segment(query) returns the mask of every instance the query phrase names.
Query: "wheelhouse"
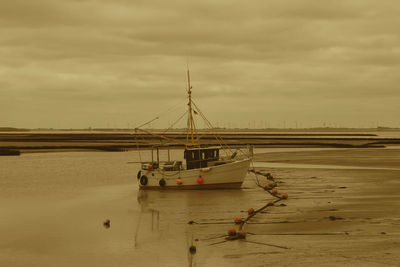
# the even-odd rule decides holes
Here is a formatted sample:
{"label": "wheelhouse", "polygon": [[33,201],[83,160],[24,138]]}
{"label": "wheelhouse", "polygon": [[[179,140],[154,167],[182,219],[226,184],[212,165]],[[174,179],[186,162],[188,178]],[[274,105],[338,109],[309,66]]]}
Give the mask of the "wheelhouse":
{"label": "wheelhouse", "polygon": [[202,168],[211,166],[215,165],[215,163],[219,161],[219,153],[220,147],[210,147],[206,148],[195,148],[185,149],[184,153],[184,157],[186,161],[186,163],[187,169],[191,169]]}

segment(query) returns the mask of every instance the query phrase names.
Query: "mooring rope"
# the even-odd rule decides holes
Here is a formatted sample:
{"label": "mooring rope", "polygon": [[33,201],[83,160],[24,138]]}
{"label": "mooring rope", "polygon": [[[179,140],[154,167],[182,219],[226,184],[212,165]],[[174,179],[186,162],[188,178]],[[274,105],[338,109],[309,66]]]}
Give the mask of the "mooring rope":
{"label": "mooring rope", "polygon": [[[246,223],[252,218],[267,208],[273,206],[277,203],[288,198],[288,194],[284,193],[279,195],[277,188],[277,184],[273,176],[269,173],[264,174],[260,172],[255,170],[253,165],[253,169],[249,171],[255,174],[256,178],[255,182],[258,187],[262,188],[272,196],[276,199],[274,200],[270,200],[268,203],[256,210],[249,208],[248,211],[248,216],[244,219],[240,217],[235,218],[234,222],[240,226],[237,232],[234,228],[229,230],[228,235],[225,239],[228,240],[246,239],[246,232],[243,230]],[[266,185],[262,186],[259,180],[257,175],[261,175],[266,177],[270,182]]]}

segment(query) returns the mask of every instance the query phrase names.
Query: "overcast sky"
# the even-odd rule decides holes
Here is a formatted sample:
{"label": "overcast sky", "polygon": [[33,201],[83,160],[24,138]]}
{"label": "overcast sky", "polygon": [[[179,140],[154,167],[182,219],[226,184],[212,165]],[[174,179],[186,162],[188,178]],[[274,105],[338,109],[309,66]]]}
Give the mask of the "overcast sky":
{"label": "overcast sky", "polygon": [[235,127],[284,127],[341,126],[355,127],[400,126],[400,2],[396,0],[362,0],[310,1],[306,0],[256,1],[208,0],[204,1],[128,0],[98,1],[94,0],[0,0],[0,126],[39,128],[132,127],[171,110],[171,116],[162,116],[154,127],[164,127],[186,110],[186,66],[188,61],[191,72],[194,98],[203,112],[215,125]]}

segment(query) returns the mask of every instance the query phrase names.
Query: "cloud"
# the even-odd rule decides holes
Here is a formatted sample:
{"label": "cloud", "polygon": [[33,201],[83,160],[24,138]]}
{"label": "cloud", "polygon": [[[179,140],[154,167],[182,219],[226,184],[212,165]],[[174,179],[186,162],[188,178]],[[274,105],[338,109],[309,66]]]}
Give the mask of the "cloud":
{"label": "cloud", "polygon": [[[390,124],[398,126],[399,106],[387,107],[400,99],[398,68],[400,61],[399,21],[397,17],[400,7],[396,1],[312,1],[308,0],[266,1],[161,1],[136,1],[121,0],[113,1],[79,0],[60,1],[40,0],[34,1],[2,0],[0,7],[0,125],[27,127],[51,127],[59,117],[68,118],[60,127],[86,127],[91,120],[104,127],[106,120],[118,121],[121,125],[134,120],[147,109],[146,117],[160,106],[184,97],[186,85],[186,62],[188,58],[192,75],[193,93],[211,114],[227,113],[215,118],[221,121],[239,121],[245,125],[251,120],[261,120],[273,113],[275,122],[292,117],[311,123],[310,118],[350,122],[348,113],[354,114],[353,123],[362,120],[368,121],[371,116],[385,118]],[[80,119],[82,112],[86,114],[86,120]],[[32,121],[31,116],[43,119]]]}

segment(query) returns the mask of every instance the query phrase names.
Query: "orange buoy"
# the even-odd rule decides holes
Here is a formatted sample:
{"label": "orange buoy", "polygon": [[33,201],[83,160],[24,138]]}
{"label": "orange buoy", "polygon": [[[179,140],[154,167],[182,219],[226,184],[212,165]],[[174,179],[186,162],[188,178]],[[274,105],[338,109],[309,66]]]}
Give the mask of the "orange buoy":
{"label": "orange buoy", "polygon": [[151,164],[149,164],[148,167],[149,170],[153,169],[153,165]]}
{"label": "orange buoy", "polygon": [[180,178],[179,177],[176,181],[178,185],[182,185],[183,184],[183,180]]}
{"label": "orange buoy", "polygon": [[268,203],[269,206],[274,206],[274,203],[276,203],[272,200],[271,199]]}
{"label": "orange buoy", "polygon": [[254,213],[254,209],[253,208],[249,208],[248,211],[249,216],[250,215]]}
{"label": "orange buoy", "polygon": [[263,189],[264,187],[264,190],[269,190],[269,186],[268,185],[264,185]]}
{"label": "orange buoy", "polygon": [[236,225],[237,224],[240,224],[243,220],[244,219],[240,217],[236,217],[234,221]]}
{"label": "orange buoy", "polygon": [[201,176],[200,175],[197,179],[197,183],[199,184],[203,184],[204,182],[204,178]]}
{"label": "orange buoy", "polygon": [[239,230],[237,233],[238,238],[240,238],[244,239],[246,236],[246,232],[242,230]]}
{"label": "orange buoy", "polygon": [[277,185],[273,182],[269,182],[268,186],[271,188],[273,188]]}
{"label": "orange buoy", "polygon": [[232,229],[229,229],[228,234],[230,236],[235,236],[236,234],[236,230],[234,228],[230,228]]}
{"label": "orange buoy", "polygon": [[286,193],[282,194],[282,198],[285,199],[289,198],[288,197],[288,195],[289,194]]}
{"label": "orange buoy", "polygon": [[278,190],[277,189],[273,189],[271,192],[272,195],[277,195],[278,194]]}

